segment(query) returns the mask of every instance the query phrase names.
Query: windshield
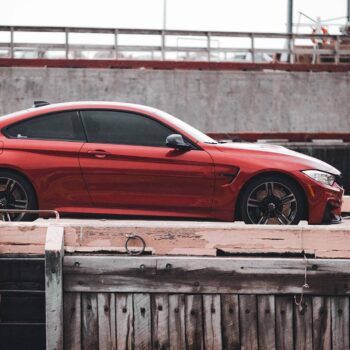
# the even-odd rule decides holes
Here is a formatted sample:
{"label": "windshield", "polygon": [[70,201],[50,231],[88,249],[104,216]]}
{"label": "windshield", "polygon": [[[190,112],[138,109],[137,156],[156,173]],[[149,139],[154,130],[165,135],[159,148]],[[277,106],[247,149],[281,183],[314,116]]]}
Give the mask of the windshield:
{"label": "windshield", "polygon": [[217,142],[202,132],[183,121],[163,111],[159,110],[157,110],[157,114],[159,115],[166,120],[170,122],[176,126],[190,135],[197,140],[204,143],[212,143],[216,144]]}

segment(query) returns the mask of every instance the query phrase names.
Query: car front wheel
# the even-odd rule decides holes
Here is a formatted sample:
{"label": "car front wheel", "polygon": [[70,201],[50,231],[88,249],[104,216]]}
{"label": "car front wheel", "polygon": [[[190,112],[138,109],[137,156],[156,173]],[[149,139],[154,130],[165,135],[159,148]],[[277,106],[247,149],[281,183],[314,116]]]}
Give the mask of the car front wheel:
{"label": "car front wheel", "polygon": [[243,221],[247,224],[274,224],[287,225],[298,224],[302,218],[304,210],[304,200],[300,190],[296,184],[291,180],[283,176],[273,175],[266,175],[253,180],[248,184],[243,193],[241,205],[241,214]]}

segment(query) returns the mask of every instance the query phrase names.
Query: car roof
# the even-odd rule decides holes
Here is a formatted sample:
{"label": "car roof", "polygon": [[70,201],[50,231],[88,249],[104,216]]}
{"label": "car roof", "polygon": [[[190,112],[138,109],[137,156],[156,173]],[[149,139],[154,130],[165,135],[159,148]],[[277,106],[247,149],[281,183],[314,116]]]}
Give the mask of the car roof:
{"label": "car roof", "polygon": [[80,108],[84,109],[89,108],[109,108],[107,107],[116,108],[123,108],[140,109],[152,111],[156,111],[156,109],[145,105],[140,104],[126,103],[122,102],[100,101],[73,101],[75,102],[54,103],[52,104],[50,103],[44,106],[38,107],[33,107],[29,109],[38,109],[42,110],[59,109]]}
{"label": "car roof", "polygon": [[21,120],[25,118],[32,117],[43,114],[62,111],[68,110],[83,109],[119,109],[136,112],[149,114],[158,116],[161,111],[155,108],[139,104],[126,103],[120,102],[94,101],[77,101],[75,102],[69,102],[49,104],[39,107],[33,107],[13,113],[5,115],[0,118],[0,124],[5,125]]}

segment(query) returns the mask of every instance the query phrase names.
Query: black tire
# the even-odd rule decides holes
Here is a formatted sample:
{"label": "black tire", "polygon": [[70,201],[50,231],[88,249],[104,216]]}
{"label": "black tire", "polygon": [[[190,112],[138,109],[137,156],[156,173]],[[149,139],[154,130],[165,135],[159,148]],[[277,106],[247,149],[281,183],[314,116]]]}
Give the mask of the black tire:
{"label": "black tire", "polygon": [[241,204],[241,217],[246,224],[271,224],[294,225],[298,224],[303,217],[305,209],[305,202],[303,194],[296,183],[292,180],[282,175],[275,174],[260,176],[250,182],[243,190]]}
{"label": "black tire", "polygon": [[[35,193],[31,184],[22,176],[10,171],[0,170],[0,209],[16,209],[37,210],[37,202]],[[35,214],[11,213],[0,213],[0,221],[33,221],[39,216]]]}

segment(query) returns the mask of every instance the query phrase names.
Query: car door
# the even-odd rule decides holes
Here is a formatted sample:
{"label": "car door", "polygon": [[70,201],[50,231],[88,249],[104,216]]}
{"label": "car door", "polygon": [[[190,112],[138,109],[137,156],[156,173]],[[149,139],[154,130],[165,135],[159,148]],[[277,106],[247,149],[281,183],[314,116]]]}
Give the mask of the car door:
{"label": "car door", "polygon": [[207,152],[196,147],[186,151],[176,150],[166,147],[165,142],[167,136],[176,132],[167,126],[148,116],[126,111],[116,110],[82,110],[82,117],[86,132],[88,141],[83,147],[80,153],[80,161],[82,172],[88,187],[89,192],[94,203],[97,207],[118,209],[120,213],[139,214],[147,213],[156,215],[160,213],[172,215],[177,214],[206,216],[211,212],[214,182],[214,172],[212,159]]}
{"label": "car door", "polygon": [[85,135],[79,115],[77,111],[66,111],[62,112],[55,112],[37,116],[23,120],[7,127],[3,131],[7,137],[4,141],[4,150],[7,154],[6,158],[10,165],[16,165],[17,169],[26,175],[34,186],[37,193],[40,209],[54,209],[91,206],[91,201],[82,176],[78,158],[79,152],[85,140]]}

